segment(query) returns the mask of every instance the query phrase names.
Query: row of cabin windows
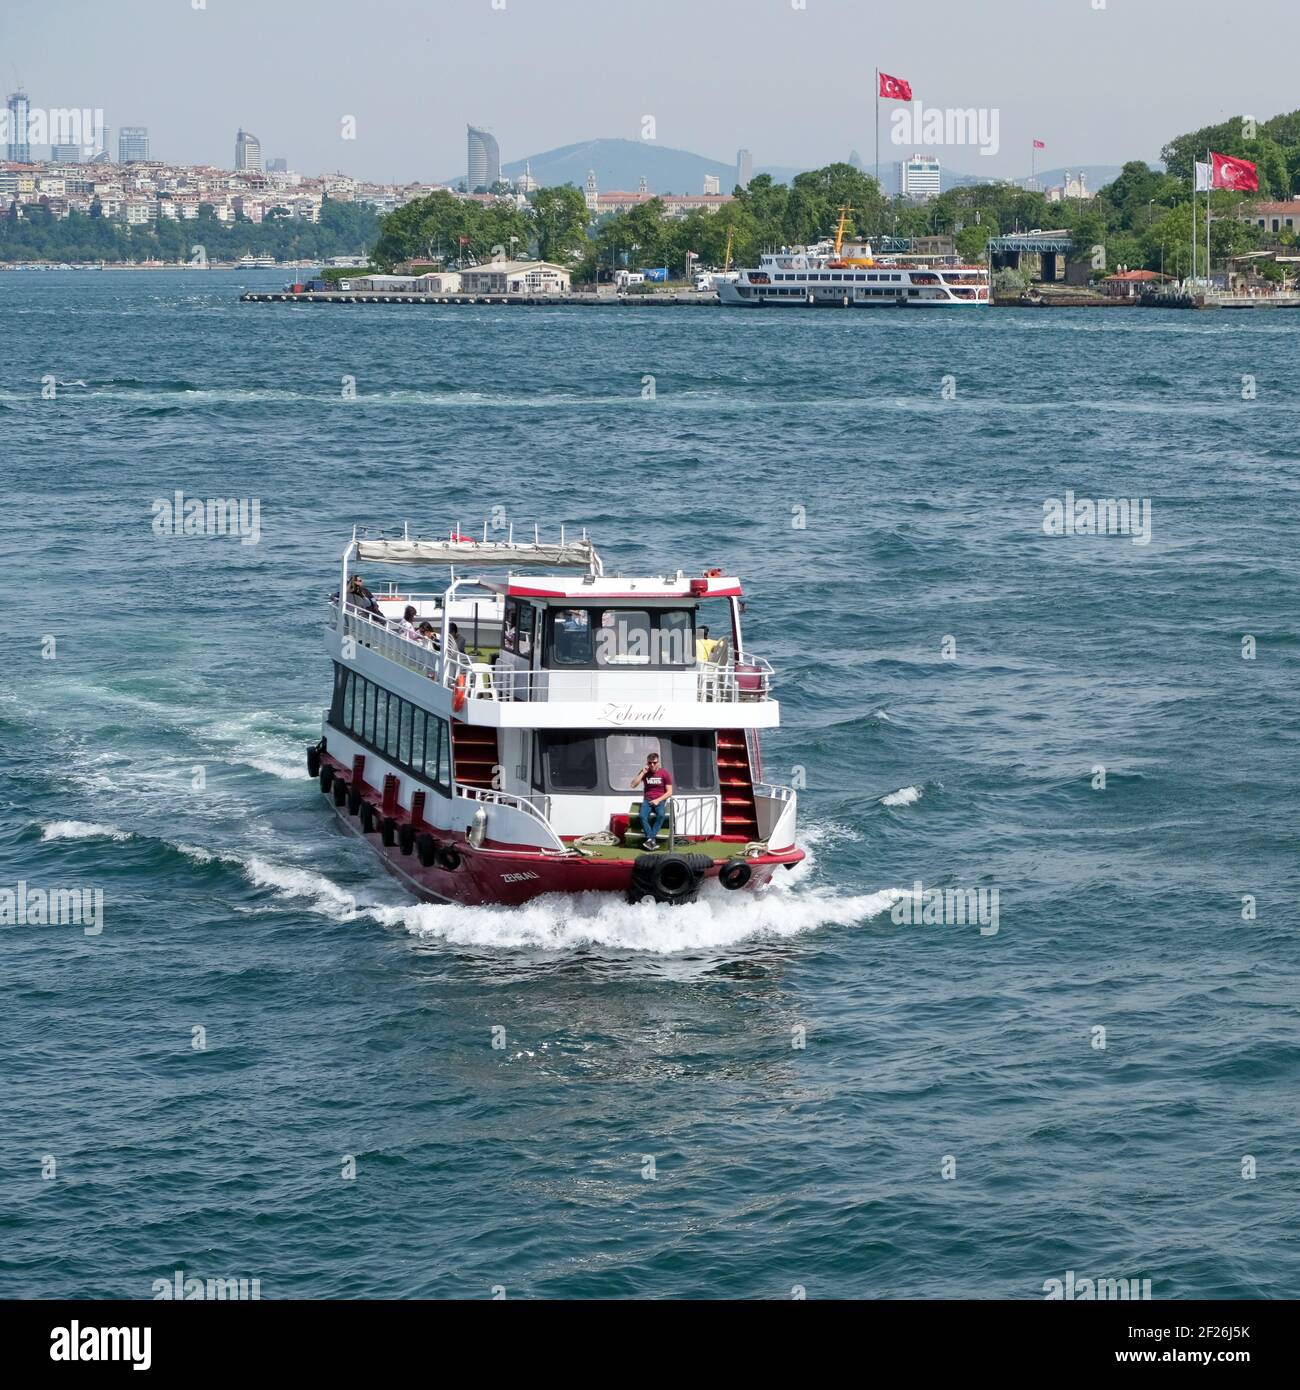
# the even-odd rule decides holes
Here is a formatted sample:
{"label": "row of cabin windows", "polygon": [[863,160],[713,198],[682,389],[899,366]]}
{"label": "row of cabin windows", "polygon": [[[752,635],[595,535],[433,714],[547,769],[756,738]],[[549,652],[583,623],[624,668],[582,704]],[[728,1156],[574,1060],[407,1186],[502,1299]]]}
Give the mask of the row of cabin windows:
{"label": "row of cabin windows", "polygon": [[340,664],[335,663],[335,681],[329,722],[401,768],[446,791],[451,786],[449,723]]}
{"label": "row of cabin windows", "polygon": [[796,272],[796,273],[777,273],[774,278],[779,281],[793,280],[826,282],[831,281],[890,281],[897,282],[902,279],[901,273],[864,272],[831,272],[809,273]]}
{"label": "row of cabin windows", "polygon": [[651,752],[658,754],[673,783],[675,793],[709,793],[718,791],[715,735],[711,730],[652,734],[612,734],[588,731],[541,731],[535,740],[534,786],[551,793],[625,794],[631,799],[639,799],[642,793],[630,785]]}
{"label": "row of cabin windows", "polygon": [[[915,288],[885,288],[870,287],[856,289],[855,294],[860,297],[871,296],[885,296],[894,299],[904,294],[910,297],[917,297],[920,292]],[[764,288],[760,287],[757,292],[761,294],[773,296],[790,296],[806,298],[806,290],[796,287],[782,287]]]}
{"label": "row of cabin windows", "polygon": [[[645,610],[617,607],[576,607],[550,610],[543,617],[547,667],[621,668],[626,667],[690,667],[696,663],[694,609]],[[529,603],[507,598],[504,612],[502,649],[530,659],[537,635],[535,631],[536,611]]]}

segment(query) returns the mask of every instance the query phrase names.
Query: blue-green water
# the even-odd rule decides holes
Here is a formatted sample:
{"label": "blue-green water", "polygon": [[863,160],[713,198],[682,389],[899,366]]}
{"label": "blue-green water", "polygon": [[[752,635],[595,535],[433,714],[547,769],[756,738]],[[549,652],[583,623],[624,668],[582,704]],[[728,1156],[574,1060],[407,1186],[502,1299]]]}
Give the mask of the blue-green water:
{"label": "blue-green water", "polygon": [[[0,927],[0,1295],[149,1297],[155,1278],[259,1277],[263,1296],[734,1296],[1039,1297],[1052,1277],[1150,1277],[1155,1297],[1293,1295],[1297,1286],[1296,748],[1299,315],[995,311],[945,314],[240,306],[238,289],[284,278],[211,273],[0,276],[0,391],[8,592],[0,757],[0,886],[101,887],[105,928]],[[738,570],[749,589],[747,644],[777,667],[784,725],[765,748],[770,777],[805,769],[800,811],[810,863],[762,897],[719,895],[683,909],[556,901],[508,912],[415,904],[335,822],[301,765],[328,688],[319,621],[352,522],[476,527],[498,505],[520,524],[590,526],[612,570]],[[262,541],[156,538],[150,504],[175,492],[260,500]],[[1045,499],[1076,496],[1151,498],[1151,541],[1043,534]],[[997,888],[999,929],[894,923],[889,896],[916,883]]]}

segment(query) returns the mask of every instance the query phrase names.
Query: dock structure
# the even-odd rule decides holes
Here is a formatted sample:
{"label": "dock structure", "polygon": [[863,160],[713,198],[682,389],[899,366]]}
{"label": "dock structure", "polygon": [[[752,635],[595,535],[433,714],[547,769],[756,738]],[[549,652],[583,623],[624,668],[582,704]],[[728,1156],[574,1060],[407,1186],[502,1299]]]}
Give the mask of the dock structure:
{"label": "dock structure", "polygon": [[551,307],[576,305],[589,307],[696,306],[718,307],[719,299],[715,292],[683,292],[668,294],[624,295],[574,294],[447,294],[441,295],[368,291],[249,291],[240,296],[241,303],[361,304],[399,304]]}

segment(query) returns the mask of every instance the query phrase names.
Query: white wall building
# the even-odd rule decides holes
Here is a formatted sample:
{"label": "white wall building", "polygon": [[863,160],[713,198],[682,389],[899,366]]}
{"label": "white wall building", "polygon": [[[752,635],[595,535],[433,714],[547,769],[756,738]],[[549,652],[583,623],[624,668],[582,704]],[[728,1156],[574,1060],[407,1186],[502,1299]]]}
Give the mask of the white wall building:
{"label": "white wall building", "polygon": [[936,157],[915,153],[908,160],[899,163],[899,192],[902,197],[915,201],[926,201],[938,197],[941,191],[940,163]]}

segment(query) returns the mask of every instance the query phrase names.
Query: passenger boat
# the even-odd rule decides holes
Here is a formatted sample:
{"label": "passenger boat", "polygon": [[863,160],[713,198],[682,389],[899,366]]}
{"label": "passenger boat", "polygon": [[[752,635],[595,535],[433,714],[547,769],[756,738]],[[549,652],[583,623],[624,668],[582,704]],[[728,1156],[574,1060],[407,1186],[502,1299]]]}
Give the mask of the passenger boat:
{"label": "passenger boat", "polygon": [[[333,690],[319,742],[308,748],[307,769],[349,830],[373,844],[389,870],[423,900],[469,904],[519,904],[543,894],[596,892],[682,904],[716,881],[723,890],[760,890],[779,867],[793,868],[805,855],[795,844],[796,793],[763,779],[759,732],[779,724],[770,664],[743,647],[741,582],[714,569],[697,576],[609,577],[588,535],[551,542],[464,538],[430,539],[356,529],[343,554],[341,590],[330,600],[325,642],[333,664]],[[665,848],[645,849],[633,780],[653,751],[673,778]],[[390,585],[354,597],[356,565],[446,568],[446,586],[426,593]],[[400,626],[408,606],[434,633],[419,641]]]}
{"label": "passenger boat", "polygon": [[955,307],[990,304],[989,271],[985,265],[963,263],[957,256],[875,255],[869,242],[850,245],[845,237],[848,209],[844,208],[834,237],[810,247],[785,248],[761,255],[759,267],[741,270],[734,280],[715,282],[723,306],[897,307]]}

